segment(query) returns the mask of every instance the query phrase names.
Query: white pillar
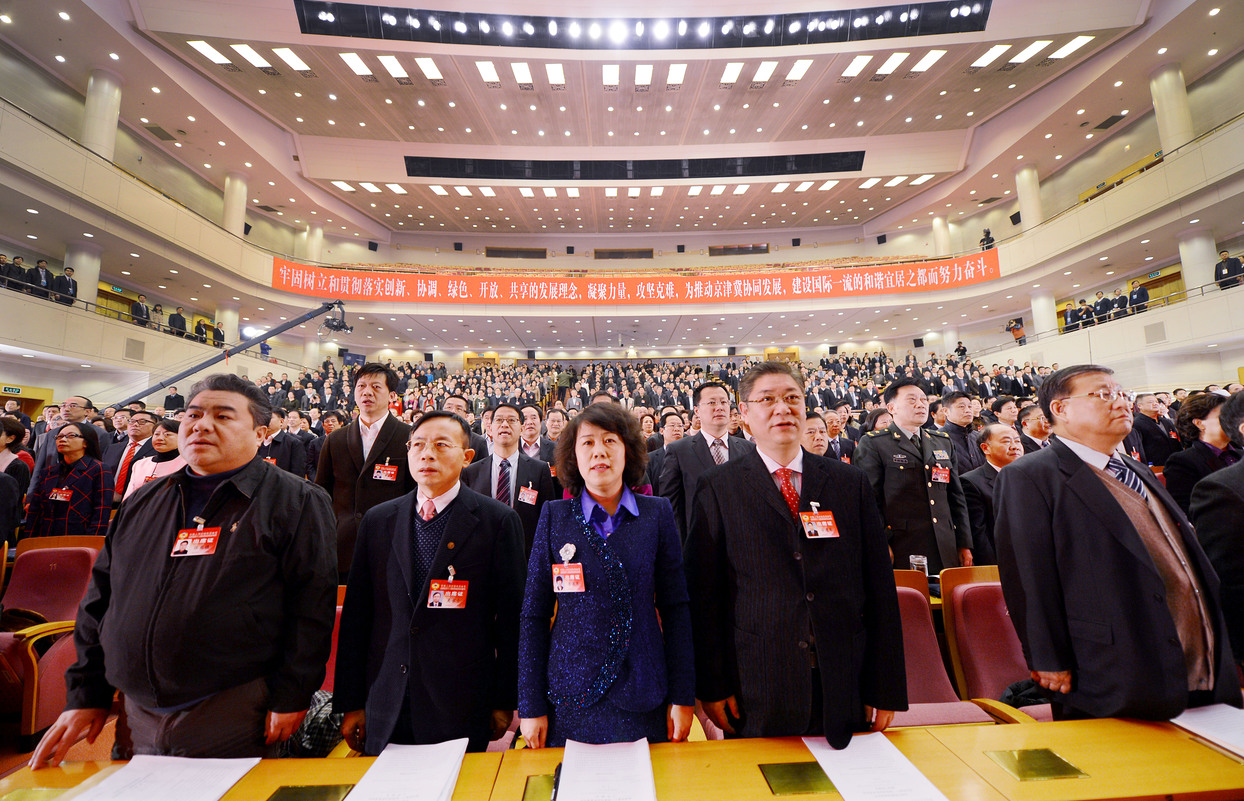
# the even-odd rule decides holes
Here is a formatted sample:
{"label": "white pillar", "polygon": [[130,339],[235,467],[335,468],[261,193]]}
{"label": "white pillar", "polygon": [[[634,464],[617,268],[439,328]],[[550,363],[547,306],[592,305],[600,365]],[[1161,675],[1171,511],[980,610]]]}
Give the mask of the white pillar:
{"label": "white pillar", "polygon": [[1058,330],[1058,321],[1054,295],[1052,291],[1042,290],[1031,293],[1030,297],[1031,311],[1032,316],[1029,325],[1025,328],[1035,334],[1041,334]]}
{"label": "white pillar", "polygon": [[302,360],[303,366],[314,371],[318,369],[323,360],[322,349],[322,344],[317,336],[312,335],[304,341]]}
{"label": "white pillar", "polygon": [[1185,81],[1179,63],[1168,63],[1157,68],[1150,75],[1150,90],[1159,130],[1159,138],[1164,152],[1168,153],[1192,140],[1194,136],[1194,130],[1188,100]]}
{"label": "white pillar", "polygon": [[239,304],[232,302],[220,302],[215,311],[215,321],[222,323],[226,345],[235,345],[240,341],[239,324]]}
{"label": "white pillar", "polygon": [[81,144],[109,161],[113,159],[121,101],[122,81],[120,77],[107,69],[97,68],[91,72],[88,82],[81,139]]}
{"label": "white pillar", "polygon": [[314,263],[322,261],[324,233],[322,224],[314,223],[307,226],[306,235],[306,259],[310,262]]}
{"label": "white pillar", "polygon": [[1034,166],[1029,165],[1016,169],[1016,189],[1022,226],[1024,231],[1036,226],[1044,221],[1037,170]]}
{"label": "white pillar", "polygon": [[1181,267],[1185,288],[1191,297],[1198,287],[1206,287],[1213,284],[1214,268],[1218,259],[1216,244],[1212,231],[1206,228],[1196,228],[1178,233],[1178,243],[1181,262]]}
{"label": "white pillar", "polygon": [[247,200],[248,184],[248,174],[238,171],[229,171],[226,176],[223,197],[223,219],[222,224],[225,230],[239,237],[244,235],[245,216]]}
{"label": "white pillar", "polygon": [[98,293],[102,247],[94,243],[72,242],[67,245],[64,267],[74,269],[74,279],[77,283],[77,300],[94,304],[98,298]]}
{"label": "white pillar", "polygon": [[939,216],[933,218],[932,227],[934,246],[934,257],[946,257],[951,254],[951,250],[949,229],[945,218]]}
{"label": "white pillar", "polygon": [[945,356],[952,353],[957,346],[959,336],[957,327],[947,327],[942,332],[942,342],[940,347],[936,349],[940,355]]}

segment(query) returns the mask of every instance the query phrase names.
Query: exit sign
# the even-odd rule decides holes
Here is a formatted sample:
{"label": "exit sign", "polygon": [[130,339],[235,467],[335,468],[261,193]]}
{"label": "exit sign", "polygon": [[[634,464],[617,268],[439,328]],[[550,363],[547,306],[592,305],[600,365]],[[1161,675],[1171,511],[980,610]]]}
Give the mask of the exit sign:
{"label": "exit sign", "polygon": [[1160,277],[1161,273],[1160,271],[1156,271],[1147,275],[1147,279],[1152,279]]}
{"label": "exit sign", "polygon": [[1,390],[3,394],[10,395],[21,395],[21,390],[19,387],[9,386],[3,386]]}

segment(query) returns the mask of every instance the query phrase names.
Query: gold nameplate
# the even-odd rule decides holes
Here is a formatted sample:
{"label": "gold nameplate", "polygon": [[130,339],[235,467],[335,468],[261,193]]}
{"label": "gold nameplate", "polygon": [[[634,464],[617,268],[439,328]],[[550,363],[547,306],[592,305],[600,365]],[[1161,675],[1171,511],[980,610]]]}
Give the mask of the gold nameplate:
{"label": "gold nameplate", "polygon": [[268,797],[268,801],[342,801],[353,788],[354,784],[342,784],[338,785],[283,786],[279,787]]}
{"label": "gold nameplate", "polygon": [[1088,778],[1088,775],[1048,748],[1033,749],[986,751],[987,755],[1019,781],[1036,781],[1069,778]]}
{"label": "gold nameplate", "polygon": [[835,787],[817,762],[805,762],[760,764],[759,767],[774,795],[822,794],[835,792]]}
{"label": "gold nameplate", "polygon": [[523,795],[523,801],[550,801],[554,787],[555,774],[528,776]]}

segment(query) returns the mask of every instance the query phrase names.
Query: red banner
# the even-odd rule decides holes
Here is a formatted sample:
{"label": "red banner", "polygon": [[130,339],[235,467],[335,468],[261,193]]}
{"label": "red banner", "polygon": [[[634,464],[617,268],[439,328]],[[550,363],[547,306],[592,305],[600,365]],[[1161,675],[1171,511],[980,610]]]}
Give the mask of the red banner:
{"label": "red banner", "polygon": [[656,304],[821,299],[941,290],[978,284],[1000,277],[996,248],[951,260],[868,267],[830,268],[696,276],[589,277],[417,274],[311,267],[274,257],[272,283],[274,289],[325,299],[438,303],[531,303],[545,305],[652,305]]}

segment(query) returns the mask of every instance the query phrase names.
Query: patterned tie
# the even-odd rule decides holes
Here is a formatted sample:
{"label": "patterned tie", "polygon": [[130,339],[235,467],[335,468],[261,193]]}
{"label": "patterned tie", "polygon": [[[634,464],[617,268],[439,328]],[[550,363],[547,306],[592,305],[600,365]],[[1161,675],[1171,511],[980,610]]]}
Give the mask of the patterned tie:
{"label": "patterned tie", "polygon": [[507,505],[511,505],[510,476],[510,465],[508,459],[501,459],[499,466],[498,479],[495,494],[495,499]]}
{"label": "patterned tie", "polygon": [[127,485],[129,471],[133,457],[138,447],[137,443],[131,442],[126,451],[117,473],[115,485],[118,491],[124,494],[124,490]]}
{"label": "patterned tie", "polygon": [[1107,470],[1115,476],[1119,481],[1148,501],[1148,495],[1140,479],[1122,460],[1112,456],[1107,463]]}
{"label": "patterned tie", "polygon": [[436,513],[435,504],[430,500],[425,501],[420,510],[420,516],[425,522],[430,520],[435,517]]}
{"label": "patterned tie", "polygon": [[728,459],[728,451],[726,446],[721,439],[714,439],[710,450],[715,463],[718,465],[724,464]]}
{"label": "patterned tie", "polygon": [[799,496],[792,482],[792,478],[794,471],[788,468],[779,468],[775,473],[779,479],[781,492],[793,516],[798,519],[799,513]]}
{"label": "patterned tie", "polygon": [[831,441],[830,445],[835,458],[841,458],[841,452],[839,443],[836,438]]}

